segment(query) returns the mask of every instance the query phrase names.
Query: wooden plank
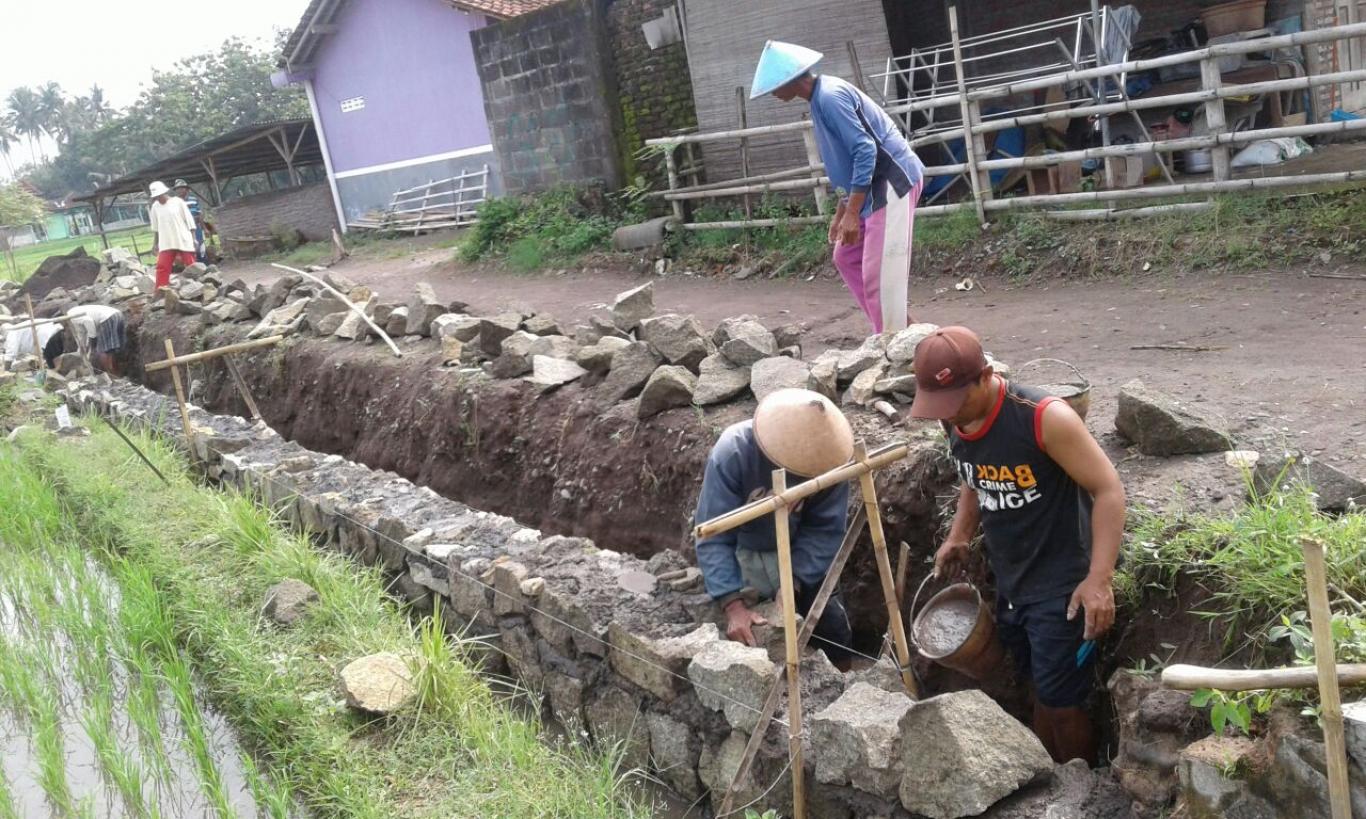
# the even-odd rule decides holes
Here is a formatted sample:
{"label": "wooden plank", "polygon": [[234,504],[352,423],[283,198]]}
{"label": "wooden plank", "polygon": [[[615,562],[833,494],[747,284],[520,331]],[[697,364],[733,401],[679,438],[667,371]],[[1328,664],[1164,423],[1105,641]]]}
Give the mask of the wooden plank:
{"label": "wooden plank", "polygon": [[261,420],[261,414],[252,394],[232,355],[227,355],[224,360],[235,385],[248,408],[250,416],[253,420]]}
{"label": "wooden plank", "polygon": [[207,360],[234,353],[271,346],[283,340],[284,336],[276,335],[260,339],[228,345],[218,348],[190,354],[177,358],[168,351],[168,359],[151,363],[145,366],[144,372],[153,372],[172,367],[179,364],[189,364]]}

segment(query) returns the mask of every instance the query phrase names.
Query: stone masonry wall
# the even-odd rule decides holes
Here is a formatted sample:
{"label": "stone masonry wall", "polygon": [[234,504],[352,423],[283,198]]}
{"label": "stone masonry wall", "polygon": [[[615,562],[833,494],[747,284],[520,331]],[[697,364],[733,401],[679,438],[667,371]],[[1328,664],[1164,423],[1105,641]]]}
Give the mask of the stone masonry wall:
{"label": "stone masonry wall", "polygon": [[310,241],[320,241],[328,239],[337,222],[329,186],[323,182],[252,195],[227,202],[213,211],[223,241],[229,245],[236,238],[255,238],[271,236],[275,226],[297,229]]}
{"label": "stone masonry wall", "polygon": [[621,187],[622,173],[616,134],[618,117],[604,13],[597,0],[570,0],[478,30],[471,34],[490,130],[507,194],[538,192],[559,184],[603,183],[610,189]]}
{"label": "stone masonry wall", "polygon": [[677,130],[695,127],[697,122],[686,48],[682,41],[651,50],[642,31],[642,25],[674,10],[677,4],[674,0],[614,0],[607,10],[608,35],[614,66],[623,128],[621,143],[624,177],[629,184],[641,175],[655,189],[667,188],[667,177],[659,159],[638,162],[634,156],[643,146],[646,139],[666,136]]}
{"label": "stone masonry wall", "polygon": [[[506,517],[472,509],[395,476],[289,443],[264,424],[191,408],[194,458],[208,477],[256,494],[287,523],[361,562],[382,567],[396,590],[422,612],[439,602],[448,630],[486,639],[491,649],[481,656],[487,672],[512,671],[561,723],[605,743],[624,742],[624,766],[646,769],[689,800],[723,792],[733,775],[768,688],[774,683],[782,632],[769,629],[763,647],[749,648],[721,637],[718,611],[677,552],[647,561],[596,547],[586,539],[543,535]],[[1082,771],[1052,766],[1037,739],[979,691],[965,691],[911,703],[889,662],[843,676],[819,652],[806,654],[801,666],[809,815],[825,817],[992,816],[1031,819],[1072,798],[1090,799],[1108,786]],[[171,399],[131,383],[100,376],[66,385],[68,404],[156,431],[184,446],[180,424],[159,422],[177,412]],[[784,728],[773,722],[738,800],[790,811]],[[991,746],[989,760],[977,751]]]}

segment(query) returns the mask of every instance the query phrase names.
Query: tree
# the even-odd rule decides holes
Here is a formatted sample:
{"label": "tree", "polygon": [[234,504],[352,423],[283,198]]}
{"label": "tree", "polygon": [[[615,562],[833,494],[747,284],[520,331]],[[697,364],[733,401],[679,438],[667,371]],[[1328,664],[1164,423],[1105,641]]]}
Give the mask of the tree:
{"label": "tree", "polygon": [[95,125],[102,125],[109,120],[113,112],[106,100],[103,89],[97,84],[92,84],[88,97],[85,97],[87,109]]}
{"label": "tree", "polygon": [[60,143],[68,134],[67,105],[65,97],[59,84],[52,82],[48,82],[38,90],[38,102],[43,131]]}
{"label": "tree", "polygon": [[32,165],[37,165],[37,157],[34,151],[34,140],[43,134],[43,113],[39,96],[29,87],[18,87],[11,91],[7,103],[15,132],[27,139]]}
{"label": "tree", "polygon": [[46,213],[44,202],[16,183],[0,186],[0,225],[17,226],[34,224],[42,221]]}
{"label": "tree", "polygon": [[14,170],[10,155],[11,147],[19,141],[19,136],[14,129],[11,117],[3,114],[0,118],[0,155],[3,155],[10,178],[14,177]]}

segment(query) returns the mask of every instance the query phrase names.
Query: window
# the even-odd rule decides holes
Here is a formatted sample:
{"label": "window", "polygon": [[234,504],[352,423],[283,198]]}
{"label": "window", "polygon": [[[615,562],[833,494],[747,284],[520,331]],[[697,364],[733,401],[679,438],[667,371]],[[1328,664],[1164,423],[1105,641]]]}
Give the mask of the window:
{"label": "window", "polygon": [[362,95],[342,100],[340,104],[342,113],[347,113],[362,110],[365,106],[365,99]]}

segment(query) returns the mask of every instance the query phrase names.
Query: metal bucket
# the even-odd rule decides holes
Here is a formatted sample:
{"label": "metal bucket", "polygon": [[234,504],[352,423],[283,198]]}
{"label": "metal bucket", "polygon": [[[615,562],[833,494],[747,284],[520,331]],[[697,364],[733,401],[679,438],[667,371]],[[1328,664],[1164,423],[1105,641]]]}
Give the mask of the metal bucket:
{"label": "metal bucket", "polygon": [[1065,400],[1083,420],[1089,411],[1091,386],[1088,380],[1075,365],[1062,360],[1049,358],[1039,358],[1026,363],[1017,369],[1023,371],[1033,365],[1048,363],[1059,364],[1071,370],[1073,375],[1072,379],[1054,383],[1039,384],[1038,387],[1049,394]]}
{"label": "metal bucket", "polygon": [[998,671],[1004,659],[1004,647],[997,638],[992,610],[975,586],[969,583],[953,584],[933,596],[919,613],[915,614],[915,603],[932,574],[923,581],[912,602],[910,638],[921,656],[980,681],[986,679]]}

